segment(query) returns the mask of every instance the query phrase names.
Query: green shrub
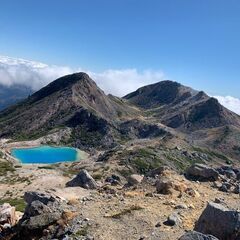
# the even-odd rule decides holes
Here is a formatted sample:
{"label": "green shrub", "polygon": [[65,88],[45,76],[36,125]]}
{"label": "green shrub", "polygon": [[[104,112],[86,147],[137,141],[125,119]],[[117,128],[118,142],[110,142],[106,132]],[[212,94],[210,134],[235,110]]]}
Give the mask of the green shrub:
{"label": "green shrub", "polygon": [[18,198],[8,198],[4,199],[1,199],[0,201],[0,205],[4,204],[5,203],[9,203],[10,205],[15,207],[17,211],[24,212],[26,207],[26,203],[25,203],[24,199],[20,198],[16,199]]}

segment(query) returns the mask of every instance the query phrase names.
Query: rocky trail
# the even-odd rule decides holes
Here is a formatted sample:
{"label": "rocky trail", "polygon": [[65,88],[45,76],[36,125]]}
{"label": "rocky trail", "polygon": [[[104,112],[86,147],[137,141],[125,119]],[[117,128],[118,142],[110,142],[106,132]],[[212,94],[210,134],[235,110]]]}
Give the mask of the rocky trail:
{"label": "rocky trail", "polygon": [[[17,169],[12,174],[17,175],[21,178],[28,177],[34,172],[30,182],[20,182],[1,184],[0,192],[1,198],[6,201],[0,208],[1,239],[74,239],[115,239],[138,240],[148,239],[155,240],[159,239],[168,240],[178,239],[183,240],[207,239],[240,240],[240,197],[238,189],[240,184],[239,169],[228,166],[214,168],[201,164],[195,164],[188,169],[183,176],[167,167],[162,167],[155,169],[144,175],[132,174],[126,178],[116,173],[112,173],[106,178],[98,180],[92,171],[78,170],[76,175],[67,176],[67,172],[62,172],[61,167],[50,169],[30,166]],[[23,195],[27,207],[22,209],[23,215],[16,211],[16,206],[6,205],[9,199],[20,199]],[[9,196],[7,192],[16,192],[16,196]]]}

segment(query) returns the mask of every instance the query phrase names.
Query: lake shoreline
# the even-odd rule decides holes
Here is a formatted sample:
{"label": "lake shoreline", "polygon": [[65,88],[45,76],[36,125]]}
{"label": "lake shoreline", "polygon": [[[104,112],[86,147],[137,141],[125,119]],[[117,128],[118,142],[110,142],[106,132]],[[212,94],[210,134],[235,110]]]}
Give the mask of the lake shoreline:
{"label": "lake shoreline", "polygon": [[[11,162],[15,165],[35,165],[43,166],[50,165],[58,163],[77,162],[87,159],[90,155],[88,153],[81,150],[80,149],[69,146],[65,146],[53,145],[42,144],[38,139],[36,140],[29,141],[15,142],[10,142],[9,143],[7,139],[2,139],[1,138],[0,143],[4,157],[6,160]],[[24,163],[19,159],[14,156],[13,156],[12,152],[13,150],[22,149],[27,149],[40,148],[38,147],[42,147],[61,148],[67,148],[76,150],[76,159],[72,161],[62,161],[51,163]]]}

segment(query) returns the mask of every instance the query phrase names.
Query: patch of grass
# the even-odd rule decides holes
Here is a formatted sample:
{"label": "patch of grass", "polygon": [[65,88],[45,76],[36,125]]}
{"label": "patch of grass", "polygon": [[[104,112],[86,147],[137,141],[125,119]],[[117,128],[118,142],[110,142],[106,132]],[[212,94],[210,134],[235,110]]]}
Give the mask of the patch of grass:
{"label": "patch of grass", "polygon": [[72,168],[65,168],[67,169],[63,169],[63,176],[67,177],[71,177],[78,174],[80,171],[81,170],[70,169]]}
{"label": "patch of grass", "polygon": [[138,172],[142,173],[146,173],[147,172],[152,168],[148,162],[144,159],[140,158],[137,158],[133,160],[133,163],[136,168],[137,168]]}
{"label": "patch of grass", "polygon": [[130,176],[130,175],[134,173],[131,169],[120,169],[122,170],[118,170],[118,171],[122,176],[126,178]]}
{"label": "patch of grass", "polygon": [[160,158],[156,154],[153,150],[145,148],[141,149],[137,152],[135,154],[131,161],[132,166],[136,169],[139,173],[144,174],[148,172],[153,169],[160,167],[162,164],[162,162]]}
{"label": "patch of grass", "polygon": [[25,208],[26,208],[26,204],[24,200],[25,199],[19,198],[4,198],[6,199],[1,199],[0,201],[0,205],[4,204],[5,203],[9,203],[10,205],[15,207],[17,211],[24,212]]}
{"label": "patch of grass", "polygon": [[26,177],[21,177],[18,175],[10,175],[12,176],[7,176],[3,181],[2,179],[2,183],[13,185],[17,183],[25,183],[30,184],[31,182],[32,181],[28,178]]}
{"label": "patch of grass", "polygon": [[103,176],[103,173],[95,173],[91,176],[97,181],[98,180],[101,180]]}
{"label": "patch of grass", "polygon": [[[127,167],[125,168],[127,169],[131,169],[131,173],[133,172],[137,172],[141,174],[144,174],[148,172],[153,169],[157,168],[161,166],[163,161],[162,160],[159,155],[155,150],[156,149],[151,149],[148,147],[144,148],[143,148],[135,150],[128,150],[120,152],[118,157],[119,161],[119,165]],[[129,170],[120,170],[119,172],[124,176],[128,176],[129,174]]]}
{"label": "patch of grass", "polygon": [[127,214],[129,214],[133,212],[134,211],[138,211],[144,209],[140,206],[138,205],[134,205],[128,208],[124,209],[121,211],[110,216],[109,217],[116,219],[118,219]]}
{"label": "patch of grass", "polygon": [[5,161],[0,161],[0,176],[3,176],[7,174],[7,172],[14,172],[15,170],[15,169],[12,163]]}
{"label": "patch of grass", "polygon": [[72,235],[75,237],[83,236],[87,236],[88,234],[88,226],[85,226],[83,227],[74,234]]}
{"label": "patch of grass", "polygon": [[169,161],[174,163],[174,167],[175,166],[178,168],[176,169],[183,170],[186,168],[186,165],[190,165],[189,162],[190,161],[183,161],[185,160],[178,157],[174,157],[169,154],[166,153],[165,156]]}
{"label": "patch of grass", "polygon": [[230,159],[226,156],[225,155],[218,152],[217,152],[210,150],[197,147],[193,147],[194,150],[198,152],[204,153],[208,155],[212,158],[216,158],[226,161],[230,161]]}

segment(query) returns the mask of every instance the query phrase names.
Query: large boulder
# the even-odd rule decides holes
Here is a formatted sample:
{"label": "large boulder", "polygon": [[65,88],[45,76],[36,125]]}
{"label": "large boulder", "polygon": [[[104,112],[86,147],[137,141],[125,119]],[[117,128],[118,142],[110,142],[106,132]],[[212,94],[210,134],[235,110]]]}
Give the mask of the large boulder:
{"label": "large boulder", "polygon": [[0,206],[0,225],[9,224],[12,226],[16,224],[17,220],[17,216],[15,211],[15,207],[13,207],[9,204],[8,203],[4,203],[4,204]]}
{"label": "large boulder", "polygon": [[22,218],[19,222],[19,239],[39,239],[43,234],[44,229],[49,228],[47,227],[51,225],[57,224],[62,217],[62,215],[67,204],[65,201],[60,201],[55,195],[51,195],[47,193],[43,192],[27,192],[24,197],[27,204],[24,214]]}
{"label": "large boulder", "polygon": [[179,240],[218,240],[217,238],[211,235],[206,235],[195,231],[191,231],[184,234],[184,235],[179,238]]}
{"label": "large boulder", "polygon": [[191,166],[187,169],[187,176],[188,176],[197,180],[203,180],[203,181],[207,180],[214,181],[218,179],[219,178],[219,174],[215,169],[203,164],[195,164]]}
{"label": "large boulder", "polygon": [[140,175],[136,174],[133,174],[129,176],[128,179],[128,183],[131,185],[135,185],[140,184],[143,180],[144,177]]}
{"label": "large boulder", "polygon": [[67,187],[81,187],[87,189],[95,189],[97,188],[97,184],[96,182],[89,173],[85,170],[81,170],[77,176],[75,178],[68,182],[66,184]]}
{"label": "large boulder", "polygon": [[21,224],[21,227],[26,231],[38,231],[40,232],[46,227],[57,222],[61,217],[60,213],[57,211],[58,212],[44,213],[34,216],[24,220]]}
{"label": "large boulder", "polygon": [[171,194],[175,192],[173,191],[182,192],[180,193],[186,192],[187,188],[187,186],[184,181],[182,181],[179,179],[174,178],[173,175],[171,176],[161,176],[156,182],[156,189],[157,193],[164,194]]}
{"label": "large boulder", "polygon": [[27,208],[26,206],[23,218],[28,218],[43,214],[48,212],[52,212],[51,211],[50,207],[49,207],[45,204],[39,201],[40,200],[35,200],[37,201],[34,201],[27,205]]}
{"label": "large boulder", "polygon": [[173,189],[173,181],[166,177],[163,177],[159,179],[156,183],[156,187],[157,193],[164,194],[171,194]]}
{"label": "large boulder", "polygon": [[239,240],[240,238],[240,212],[232,210],[230,210],[222,205],[216,203],[210,202],[205,209],[196,224],[194,230],[206,234],[211,234],[222,240]]}

